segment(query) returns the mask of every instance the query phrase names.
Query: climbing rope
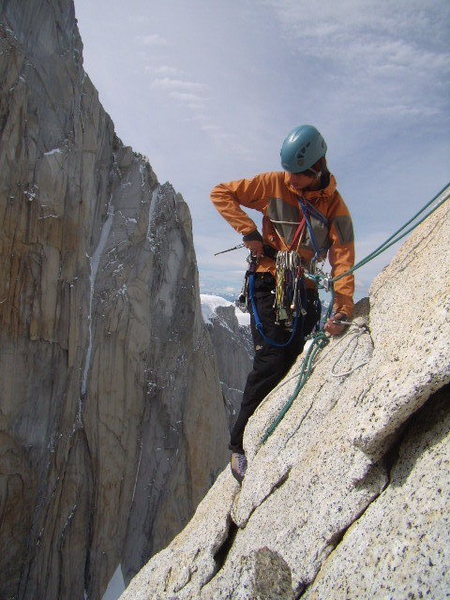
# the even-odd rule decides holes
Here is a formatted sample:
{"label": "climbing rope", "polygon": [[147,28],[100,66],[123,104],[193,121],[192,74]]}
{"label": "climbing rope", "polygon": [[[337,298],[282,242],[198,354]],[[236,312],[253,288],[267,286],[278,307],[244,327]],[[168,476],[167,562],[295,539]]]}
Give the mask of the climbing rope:
{"label": "climbing rope", "polygon": [[294,401],[306,383],[313,369],[313,364],[317,355],[329,342],[329,338],[320,330],[314,337],[305,357],[303,361],[296,386],[292,394],[271,425],[267,429],[262,438],[262,443],[265,443],[275,430],[286,414],[292,405]]}
{"label": "climbing rope", "polygon": [[288,340],[284,343],[280,343],[266,336],[263,325],[258,312],[255,299],[255,286],[254,279],[255,277],[254,273],[250,273],[248,277],[249,289],[249,296],[252,309],[252,312],[255,323],[255,328],[261,336],[265,343],[275,347],[282,348],[289,346],[294,339],[297,333],[299,325],[302,326],[301,310],[297,310],[292,323],[292,330]]}
{"label": "climbing rope", "polygon": [[[353,321],[349,325],[349,333],[353,328],[354,332],[354,336],[343,350],[333,366],[331,374],[336,377],[342,377],[356,370],[368,362],[366,361],[360,363],[354,367],[347,373],[334,373],[334,369],[342,356],[347,350],[354,338],[359,338],[362,334],[370,332],[366,324],[359,324]],[[290,376],[283,379],[271,392],[272,395],[277,392],[291,381],[298,378],[301,370],[298,370]],[[334,342],[334,349],[344,342],[348,342],[348,334]],[[314,368],[323,360],[319,358],[314,364]],[[308,341],[311,341],[313,336],[310,336]]]}
{"label": "climbing rope", "polygon": [[413,222],[443,194],[450,186],[450,181],[422,208],[410,219],[384,242],[350,269],[346,272],[335,277],[331,280],[333,283],[352,273],[372,260],[381,254],[390,247],[399,241],[415,229],[443,204],[450,196],[449,194],[445,195],[433,208],[416,223],[405,231],[402,231]]}
{"label": "climbing rope", "polygon": [[352,343],[354,343],[354,348],[352,348],[352,354],[356,350],[360,336],[369,332],[367,325],[360,325],[353,322],[346,338],[348,337],[347,344],[343,351],[342,351],[335,361],[330,371],[330,375],[334,377],[346,377],[369,362],[369,360],[362,361],[346,371],[336,372],[335,370],[337,365],[344,355],[349,349]]}
{"label": "climbing rope", "polygon": [[[413,222],[443,194],[450,186],[450,181],[420,210],[382,244],[348,271],[332,279],[328,278],[324,273],[317,269],[314,274],[305,274],[305,276],[315,281],[318,287],[331,290],[332,298],[334,293],[333,283],[352,273],[372,260],[411,232],[421,224],[449,198],[450,194],[446,194],[437,204],[414,225],[406,229]],[[273,422],[266,430],[262,438],[263,444],[267,441],[284,417],[308,380],[313,368],[316,357],[330,341],[323,330],[324,322],[320,329],[312,338],[312,342],[304,358],[295,389]],[[362,363],[347,373],[332,374],[337,377],[345,376],[366,363]],[[333,298],[329,306],[325,320],[331,315]]]}

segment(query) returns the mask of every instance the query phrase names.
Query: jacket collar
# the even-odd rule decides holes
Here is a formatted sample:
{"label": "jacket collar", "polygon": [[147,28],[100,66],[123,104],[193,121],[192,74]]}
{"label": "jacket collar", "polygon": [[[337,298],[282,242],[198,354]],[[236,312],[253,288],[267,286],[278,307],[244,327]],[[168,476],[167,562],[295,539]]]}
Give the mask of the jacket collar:
{"label": "jacket collar", "polygon": [[[334,195],[336,191],[337,186],[335,178],[332,174],[330,174],[329,183],[325,188],[317,190],[305,191],[302,192],[301,196],[309,202],[314,203],[320,200],[327,201],[331,200]],[[284,173],[285,179],[285,183],[289,190],[298,196],[300,193],[288,184],[288,173],[286,172]]]}

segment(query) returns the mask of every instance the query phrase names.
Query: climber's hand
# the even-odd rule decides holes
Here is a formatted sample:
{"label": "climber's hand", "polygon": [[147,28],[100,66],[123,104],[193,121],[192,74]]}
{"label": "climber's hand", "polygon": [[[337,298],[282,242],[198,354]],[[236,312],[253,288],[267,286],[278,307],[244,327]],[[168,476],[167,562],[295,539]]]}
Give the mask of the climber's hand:
{"label": "climber's hand", "polygon": [[251,254],[257,258],[262,258],[264,255],[263,245],[262,241],[257,241],[253,240],[251,241],[244,241],[245,246],[250,250]]}
{"label": "climber's hand", "polygon": [[347,325],[339,323],[339,321],[347,321],[348,317],[342,312],[337,312],[327,321],[324,327],[325,331],[332,336],[336,336],[341,334],[346,329]]}

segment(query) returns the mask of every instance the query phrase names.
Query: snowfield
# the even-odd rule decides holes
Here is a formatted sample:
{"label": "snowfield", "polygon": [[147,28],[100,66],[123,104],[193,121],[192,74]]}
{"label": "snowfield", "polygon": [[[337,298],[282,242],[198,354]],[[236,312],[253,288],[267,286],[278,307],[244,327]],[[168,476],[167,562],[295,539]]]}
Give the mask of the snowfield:
{"label": "snowfield", "polygon": [[[205,323],[211,323],[212,319],[216,317],[216,313],[217,307],[222,306],[229,307],[235,304],[220,296],[204,294],[200,294],[202,314]],[[235,307],[235,314],[240,326],[250,326],[250,313],[244,313],[237,307]]]}

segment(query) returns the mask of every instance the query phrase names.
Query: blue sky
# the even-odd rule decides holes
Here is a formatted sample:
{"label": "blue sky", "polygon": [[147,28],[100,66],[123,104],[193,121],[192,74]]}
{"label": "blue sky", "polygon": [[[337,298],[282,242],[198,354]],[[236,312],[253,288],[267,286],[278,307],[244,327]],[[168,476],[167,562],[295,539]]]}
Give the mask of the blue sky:
{"label": "blue sky", "polygon": [[[328,143],[327,162],[353,215],[359,260],[380,244],[450,180],[450,113],[449,109],[450,35],[450,4],[445,0],[320,0],[152,0],[75,0],[75,9],[84,46],[84,67],[99,91],[101,101],[115,123],[117,134],[126,145],[147,156],[161,183],[169,180],[190,206],[202,292],[220,294],[239,292],[245,267],[245,249],[214,258],[214,252],[237,245],[242,240],[216,212],[209,199],[209,191],[217,183],[251,176],[260,172],[280,170],[279,151],[285,135],[295,126],[307,122],[318,127]],[[395,248],[357,272],[357,298],[367,294],[368,285],[393,254]],[[259,227],[261,215],[252,212],[251,216]]]}

